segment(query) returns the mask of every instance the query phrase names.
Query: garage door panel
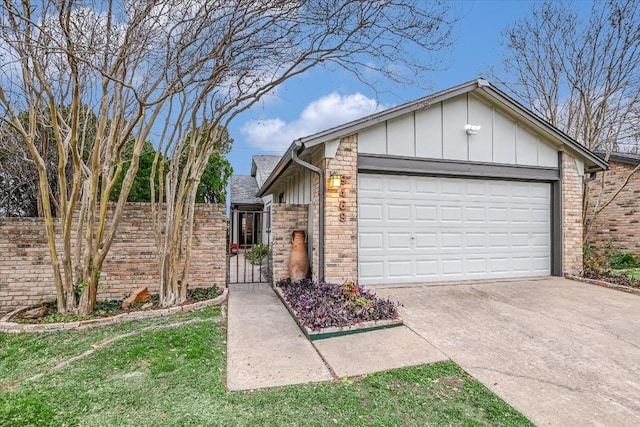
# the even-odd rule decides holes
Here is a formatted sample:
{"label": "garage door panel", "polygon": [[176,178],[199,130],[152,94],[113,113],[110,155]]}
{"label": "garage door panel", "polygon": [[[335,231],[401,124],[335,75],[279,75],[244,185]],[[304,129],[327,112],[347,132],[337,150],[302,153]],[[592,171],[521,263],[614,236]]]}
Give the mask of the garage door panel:
{"label": "garage door panel", "polygon": [[381,194],[383,191],[383,187],[384,181],[378,179],[378,177],[369,175],[358,175],[358,191],[360,195],[365,196],[371,196],[377,194]]}
{"label": "garage door panel", "polygon": [[[426,177],[393,176],[360,174],[359,183],[366,182],[366,189],[358,192],[359,220],[359,263],[360,279],[363,284],[404,283],[412,282],[517,277],[550,274],[551,217],[550,185],[541,183]],[[383,189],[377,192],[365,190],[369,188]]]}
{"label": "garage door panel", "polygon": [[388,273],[388,277],[391,279],[409,279],[413,276],[412,273],[411,263],[408,261],[390,261],[387,263]]}
{"label": "garage door panel", "polygon": [[384,233],[380,232],[360,232],[358,238],[359,244],[359,248],[362,250],[374,249],[375,250],[383,250],[383,243]]}
{"label": "garage door panel", "polygon": [[504,207],[489,207],[487,210],[487,219],[489,223],[497,223],[504,224],[509,222],[509,212],[508,208]]}
{"label": "garage door panel", "polygon": [[483,275],[487,270],[487,260],[484,258],[475,258],[471,257],[467,259],[467,274],[478,274]]}
{"label": "garage door panel", "polygon": [[417,180],[415,182],[415,193],[419,195],[427,195],[432,196],[436,194],[438,187],[437,182],[433,181]]}
{"label": "garage door panel", "polygon": [[411,219],[411,207],[407,204],[408,205],[393,204],[389,204],[385,210],[386,214],[386,221],[402,222],[406,222],[408,223]]}
{"label": "garage door panel", "polygon": [[376,222],[381,223],[383,220],[383,206],[369,203],[360,203],[358,206],[358,222]]}
{"label": "garage door panel", "polygon": [[377,281],[385,279],[384,270],[384,263],[381,261],[368,261],[366,262],[359,262],[359,275],[360,281]]}
{"label": "garage door panel", "polygon": [[531,233],[531,240],[530,244],[532,248],[539,248],[545,250],[550,246],[550,237],[549,233]]}
{"label": "garage door panel", "polygon": [[446,198],[452,196],[458,198],[464,194],[464,187],[459,185],[458,183],[452,180],[446,179],[448,180],[442,180],[441,191],[441,195]]}
{"label": "garage door panel", "polygon": [[450,232],[446,233],[440,233],[441,247],[444,249],[459,249],[463,247],[463,234],[460,232]]}
{"label": "garage door panel", "polygon": [[390,250],[398,249],[403,250],[401,249],[410,250],[411,248],[411,240],[412,238],[410,232],[400,232],[402,233],[395,232],[387,233],[387,245],[386,247]]}
{"label": "garage door panel", "polygon": [[436,232],[415,232],[415,249],[437,249],[437,241],[438,237]]}
{"label": "garage door panel", "polygon": [[482,249],[486,248],[487,244],[487,238],[486,233],[480,232],[468,232],[465,237],[466,237],[466,248],[471,250],[476,249]]}
{"label": "garage door panel", "polygon": [[467,223],[486,223],[486,211],[484,207],[465,207],[465,215]]}
{"label": "garage door panel", "polygon": [[437,260],[433,259],[418,259],[415,261],[416,269],[416,277],[420,279],[425,280],[439,277],[438,264]]}
{"label": "garage door panel", "polygon": [[540,224],[549,224],[549,211],[546,209],[536,208],[532,208],[531,211],[531,222],[532,222]]}
{"label": "garage door panel", "polygon": [[446,223],[461,223],[463,218],[462,214],[462,210],[460,206],[445,206],[440,206],[440,216],[439,218],[441,222]]}
{"label": "garage door panel", "polygon": [[488,233],[489,240],[488,249],[494,252],[500,250],[509,249],[510,245],[509,233],[495,232],[491,232],[493,233]]}
{"label": "garage door panel", "polygon": [[428,223],[437,224],[437,208],[434,206],[430,206],[416,205],[414,206],[415,212],[415,221],[418,223]]}
{"label": "garage door panel", "polygon": [[441,260],[442,270],[442,276],[463,275],[463,260],[459,258],[445,258]]}
{"label": "garage door panel", "polygon": [[[401,195],[404,194],[411,194],[411,183],[402,178],[389,177],[387,181],[387,187],[388,193]],[[398,196],[401,197],[403,196]]]}

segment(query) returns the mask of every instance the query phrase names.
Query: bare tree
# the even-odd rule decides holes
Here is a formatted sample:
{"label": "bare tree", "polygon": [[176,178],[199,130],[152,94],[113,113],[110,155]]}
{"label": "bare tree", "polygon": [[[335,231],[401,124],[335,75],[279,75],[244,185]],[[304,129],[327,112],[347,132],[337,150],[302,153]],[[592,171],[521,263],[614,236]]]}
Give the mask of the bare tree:
{"label": "bare tree", "polygon": [[[588,17],[583,19],[571,4],[548,1],[534,5],[530,15],[512,24],[504,33],[506,52],[504,62],[507,78],[505,83],[518,98],[526,102],[532,110],[591,150],[603,153],[607,160],[612,152],[630,152],[638,150],[638,139],[640,128],[640,4],[632,0],[610,0],[605,2],[594,2]],[[596,200],[590,201],[587,184],[583,190],[583,217],[585,242],[594,218],[610,204],[640,168],[635,168],[619,188],[603,201],[603,190],[606,177],[599,181],[600,191]]]}
{"label": "bare tree", "polygon": [[29,158],[28,151],[22,142],[18,134],[9,128],[3,127],[0,131],[0,216],[16,217],[27,216],[38,216],[37,189],[38,174],[34,164]]}
{"label": "bare tree", "polygon": [[[210,156],[225,139],[224,131],[234,117],[291,78],[321,64],[343,68],[375,86],[374,79],[389,78],[399,82],[420,81],[439,58],[439,51],[448,45],[453,21],[447,2],[343,0],[290,1],[286,0],[214,0],[120,1],[6,1],[0,8],[0,47],[3,57],[0,79],[0,117],[18,132],[36,165],[58,297],[58,311],[84,313],[93,309],[101,266],[115,236],[122,211],[136,173],[143,144],[149,136],[157,143],[156,174],[150,177],[151,186],[166,168],[166,178],[160,181],[160,199],[153,204],[161,272],[161,303],[169,306],[185,299],[197,188]],[[36,132],[43,127],[49,129],[58,152],[59,198],[62,229],[60,251],[57,247],[46,184],[47,166],[36,143]],[[83,103],[96,111],[97,129],[89,144],[90,156],[82,158],[82,131],[79,108]],[[121,174],[125,174],[120,194],[108,222],[106,202]],[[62,173],[70,163],[73,171],[69,186]],[[25,125],[18,117],[18,111],[27,111],[29,119]],[[124,147],[133,142],[133,146],[125,160]],[[74,212],[80,212],[76,227],[72,221]],[[123,162],[131,162],[125,173]],[[72,248],[72,236],[78,243]]]}

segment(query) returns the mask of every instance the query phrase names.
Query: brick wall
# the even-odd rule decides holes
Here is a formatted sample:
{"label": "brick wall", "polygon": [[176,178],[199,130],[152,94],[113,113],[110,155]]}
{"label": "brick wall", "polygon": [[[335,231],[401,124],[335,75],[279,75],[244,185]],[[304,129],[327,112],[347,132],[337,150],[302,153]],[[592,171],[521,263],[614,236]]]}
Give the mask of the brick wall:
{"label": "brick wall", "polygon": [[[55,299],[55,289],[45,229],[41,218],[0,218],[0,313],[45,300]],[[136,287],[148,286],[151,292],[157,292],[159,277],[158,264],[150,205],[142,203],[129,203],[126,207],[118,229],[118,234],[104,263],[101,274],[103,284],[98,291],[98,298],[103,299],[121,298]],[[196,209],[189,283],[190,287],[226,286],[226,207],[222,205],[197,205]]]}
{"label": "brick wall", "polygon": [[[625,187],[608,206],[603,209],[595,218],[587,235],[587,240],[598,252],[603,253],[607,247],[616,250],[629,251],[640,257],[640,172],[636,172]],[[608,201],[612,195],[623,183],[636,166],[620,162],[610,161],[611,169],[605,173],[599,172],[596,179],[589,184],[589,205],[588,212],[590,216],[597,200],[602,192],[601,203]]]}
{"label": "brick wall", "polygon": [[569,155],[563,152],[561,161],[562,187],[563,255],[563,273],[574,275],[582,272],[582,245],[583,241],[582,234],[583,230],[582,225],[582,179],[577,168],[575,160]]}
{"label": "brick wall", "polygon": [[279,203],[272,204],[271,219],[272,246],[271,250],[272,254],[272,262],[273,280],[276,281],[289,277],[289,257],[291,252],[292,234],[293,230],[307,230],[308,209],[308,205],[303,205]]}

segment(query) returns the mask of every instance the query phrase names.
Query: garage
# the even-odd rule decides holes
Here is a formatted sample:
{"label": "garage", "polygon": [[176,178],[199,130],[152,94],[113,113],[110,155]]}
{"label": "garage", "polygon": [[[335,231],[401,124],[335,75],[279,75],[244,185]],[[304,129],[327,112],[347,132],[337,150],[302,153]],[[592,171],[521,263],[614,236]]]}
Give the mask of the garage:
{"label": "garage", "polygon": [[518,277],[547,276],[551,274],[551,236],[552,200],[550,183],[509,180],[375,174],[361,173],[358,177],[358,272],[360,283],[370,285],[381,284],[490,279]]}
{"label": "garage", "polygon": [[583,266],[583,182],[609,166],[605,161],[521,105],[507,94],[483,79],[477,79],[299,139],[293,142],[257,195],[278,197],[271,228],[274,278],[289,278],[287,265],[292,230],[306,230],[311,278],[334,283],[357,282],[364,285],[383,285],[504,279],[581,274]]}

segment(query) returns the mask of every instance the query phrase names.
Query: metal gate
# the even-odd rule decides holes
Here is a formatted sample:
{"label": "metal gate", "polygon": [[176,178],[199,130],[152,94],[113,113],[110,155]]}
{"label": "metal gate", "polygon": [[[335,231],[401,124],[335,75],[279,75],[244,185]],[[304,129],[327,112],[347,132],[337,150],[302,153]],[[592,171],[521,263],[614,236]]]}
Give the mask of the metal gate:
{"label": "metal gate", "polygon": [[232,210],[229,225],[229,243],[227,251],[227,258],[228,284],[268,283],[270,276],[270,211]]}

